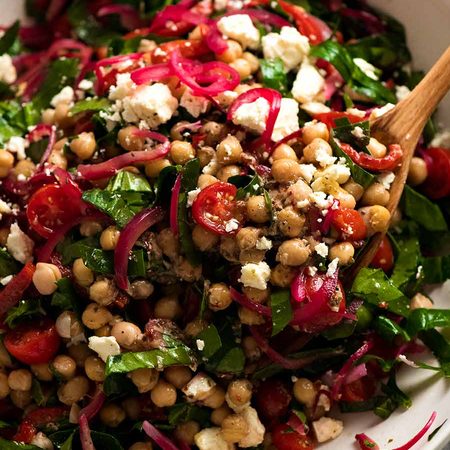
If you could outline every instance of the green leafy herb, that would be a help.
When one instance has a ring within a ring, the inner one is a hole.
[[[27,320],[31,317],[38,315],[42,315],[46,313],[42,308],[39,300],[32,299],[30,300],[21,300],[18,305],[9,309],[5,318],[5,322],[9,327],[13,328],[17,326],[19,322],[22,322],[23,320]]]
[[[289,94],[288,82],[284,67],[284,62],[278,57],[274,59],[264,59],[260,60],[260,64],[263,84],[266,87],[274,89],[280,92],[285,96]]]
[[[413,220],[426,229],[432,231],[444,231],[448,229],[446,222],[441,210],[438,205],[432,202],[424,196],[405,184],[405,188],[403,193],[402,200],[404,207],[404,211],[406,216]]]
[[[382,401],[380,396],[374,396],[366,401],[349,402],[341,401],[339,403],[339,408],[342,413],[353,413],[358,412],[373,411],[376,406]]]
[[[75,435],[75,431],[73,431],[65,441],[60,448],[60,450],[71,450],[73,449],[72,444],[73,446],[73,440]]]
[[[445,424],[446,423],[448,419],[445,419],[444,422],[431,432],[428,437],[428,442],[432,440],[435,436]]]
[[[438,283],[442,283],[450,278],[450,257],[449,255],[443,256],[423,258],[421,261],[422,265],[422,271],[425,283],[431,284]]]
[[[255,175],[246,185],[238,188],[236,195],[236,200],[242,200],[247,198],[251,196],[258,195],[262,192],[263,186],[262,180],[260,179],[258,175]],[[242,178],[237,179],[237,177],[232,177],[233,180],[229,180],[232,184],[234,180],[240,184],[243,180]]]
[[[217,372],[230,373],[239,373],[243,370],[245,363],[245,356],[243,351],[241,347],[234,347],[226,353],[224,357],[220,361],[216,368]]]
[[[91,436],[94,446],[99,449],[118,450],[123,450],[123,447],[117,439],[116,437],[109,433],[105,433],[91,430]]]
[[[351,123],[347,118],[335,119],[335,124],[337,125],[333,130],[334,137],[338,139],[351,145],[359,151],[368,152],[366,147],[369,143],[370,139],[370,126],[368,121],[364,121],[355,123]],[[356,127],[360,133],[356,133],[355,131]]]
[[[357,325],[357,321],[343,321],[338,324],[323,331],[321,334],[323,336],[328,340],[332,340],[341,339],[351,336],[354,332]]]
[[[17,41],[19,33],[20,24],[18,20],[8,28],[0,39],[0,56],[6,53],[11,54],[11,50],[14,45]]]
[[[81,112],[90,111],[103,111],[108,109],[111,103],[105,98],[99,98],[95,97],[93,98],[89,98],[76,102],[74,106],[70,109],[71,114],[75,115]]]
[[[64,311],[69,310],[79,312],[79,306],[77,300],[77,296],[73,286],[72,281],[68,278],[62,278],[56,282],[58,287],[52,296],[51,305],[60,309]]]
[[[46,400],[43,393],[41,385],[37,379],[33,377],[31,391],[32,397],[35,403],[39,406],[45,406],[46,402]]]
[[[274,217],[272,201],[269,192],[265,189],[263,189],[263,194],[264,198],[265,206],[268,212],[269,212],[270,220],[273,221]]]
[[[168,421],[170,425],[174,426],[191,420],[195,421],[203,426],[207,425],[209,421],[210,413],[208,409],[203,407],[187,403],[179,403],[174,405],[169,408],[168,417]]]
[[[350,292],[356,297],[361,298],[374,305],[406,317],[409,315],[409,300],[386,276],[381,269],[363,268],[358,274],[354,281]]]
[[[17,261],[13,259],[11,255],[4,249],[0,248],[0,278],[2,278],[15,274],[20,270],[20,266]]]
[[[153,187],[155,193],[155,197],[154,204],[166,205],[170,203],[171,192],[177,176],[178,172],[178,168],[172,165],[171,166],[165,167],[160,173]]]
[[[387,419],[397,408],[401,406],[407,409],[411,407],[412,403],[411,399],[407,395],[401,391],[397,385],[395,378],[395,374],[390,376],[390,377],[386,385],[382,385],[382,390],[386,395],[383,401],[380,402],[374,410],[375,414],[384,419]]]
[[[416,277],[417,270],[418,264],[419,266],[420,250],[418,239],[413,237],[408,239],[399,241],[399,251],[397,256],[395,266],[391,278],[393,284],[401,289],[414,277]]]
[[[28,127],[36,123],[39,119],[39,113],[34,109],[32,104],[30,103],[23,105],[16,101],[0,102],[0,144],[7,142],[12,136],[21,136],[27,132]]]
[[[132,381],[128,378],[126,374],[122,373],[114,373],[106,377],[103,386],[103,390],[106,396],[110,399],[112,397],[116,398],[120,398],[126,396],[135,396],[138,392],[136,387]]]
[[[187,192],[191,191],[197,188],[197,184],[200,173],[200,162],[198,158],[194,158],[196,159],[191,160],[185,164],[181,170],[181,184],[183,189]]]
[[[280,332],[289,324],[292,319],[292,307],[290,301],[290,291],[286,289],[284,290],[280,290],[271,294],[271,301],[270,301],[272,312],[272,337]]]
[[[409,341],[410,337],[406,331],[399,325],[395,322],[388,318],[383,316],[376,316],[373,321],[373,325],[378,335],[387,341],[392,342],[395,338],[400,337],[405,341]]]
[[[45,137],[35,142],[31,142],[26,150],[26,153],[29,158],[36,164],[38,164],[42,157],[42,156],[48,145],[48,138]]]
[[[106,188],[107,191],[116,192],[137,192],[141,193],[152,192],[152,188],[150,184],[144,176],[137,174],[124,170],[117,173],[109,182]]]
[[[432,352],[439,362],[442,372],[446,377],[450,377],[450,344],[447,340],[441,333],[434,329],[430,329],[419,333],[419,337]]]
[[[203,342],[203,348],[201,352],[204,357],[209,358],[215,354],[215,353],[221,349],[222,343],[220,336],[216,327],[212,324],[196,336],[196,342]]]
[[[41,448],[31,444],[25,444],[7,440],[0,438],[0,448],[3,450],[41,450]]]
[[[407,325],[407,330],[411,335],[415,335],[421,331],[428,330],[438,327],[446,327],[450,326],[450,310],[438,309],[430,309],[420,308],[412,311],[408,318]]]

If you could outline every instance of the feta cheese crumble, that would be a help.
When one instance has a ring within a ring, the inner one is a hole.
[[[5,151],[6,150],[17,155],[17,160],[22,160],[26,159],[26,154],[25,150],[28,146],[29,144],[27,140],[19,136],[14,136],[10,138],[10,140],[6,143],[5,147]]]
[[[9,85],[15,82],[17,78],[17,73],[14,65],[10,56],[11,55],[5,54],[0,55],[0,82],[2,82]]]
[[[9,253],[18,261],[24,264],[33,259],[34,241],[25,234],[20,228],[16,222],[11,225],[9,234],[7,238],[6,247]]]
[[[68,104],[72,104],[74,100],[75,94],[73,88],[69,86],[65,86],[61,91],[52,98],[50,102],[51,106],[55,107],[59,104],[61,103]]]
[[[254,25],[250,17],[246,14],[238,14],[234,15],[222,17],[217,23],[218,30],[225,36],[237,41],[245,48],[257,49],[259,47],[260,35],[259,30]]]
[[[269,265],[265,262],[260,262],[258,263],[249,263],[242,266],[241,271],[241,276],[238,281],[242,283],[247,287],[251,287],[256,289],[263,290],[267,288],[267,282],[269,281],[271,272]]]
[[[206,98],[199,96],[195,96],[190,89],[186,89],[183,94],[180,100],[180,105],[187,110],[189,114],[196,118],[197,118],[202,114],[206,112],[209,106],[210,102]]]
[[[199,339],[197,339],[196,342],[197,349],[202,352],[205,347],[205,342],[203,340]]]
[[[239,222],[235,219],[230,219],[229,221],[225,222],[225,231],[229,233],[234,231],[238,229],[239,227]]]
[[[212,427],[210,428],[206,428],[197,433],[194,438],[195,443],[199,450],[232,450],[235,448],[233,444],[229,444],[222,438],[221,433],[221,427]]]
[[[340,259],[336,258],[332,260],[328,267],[326,274],[326,276],[330,276],[329,277],[334,275],[338,267],[339,260]]]
[[[187,193],[187,207],[191,207],[193,203],[197,197],[201,190],[200,188],[197,188]]]
[[[272,241],[263,236],[263,237],[257,240],[256,245],[256,249],[261,250],[268,250],[272,248]]]
[[[327,417],[321,417],[320,419],[312,423],[312,427],[315,435],[318,442],[321,443],[337,438],[341,434],[343,430],[343,422],[339,420],[334,419]]]
[[[299,172],[301,177],[308,183],[312,181],[315,174],[317,170],[315,166],[312,164],[299,164]]]
[[[408,97],[411,92],[409,88],[407,86],[401,85],[399,86],[395,86],[395,94],[398,101],[400,101]]]
[[[108,357],[120,354],[120,347],[115,337],[111,336],[105,337],[101,337],[93,336],[88,338],[88,347],[99,355],[99,356],[105,363]]]
[[[450,148],[450,131],[446,130],[439,133],[437,133],[433,139],[430,144],[431,147],[439,147]]]
[[[379,70],[374,66],[363,58],[354,58],[353,61],[360,70],[368,77],[374,80],[378,80],[379,78],[377,73]]]
[[[324,258],[326,258],[328,255],[329,250],[328,246],[324,243],[320,243],[316,245],[315,248],[316,253]]]
[[[300,103],[312,102],[318,99],[323,90],[326,82],[316,67],[311,64],[307,59],[302,64],[293,85],[292,92],[293,97]]]
[[[264,58],[267,59],[271,59],[280,58],[283,62],[286,71],[289,71],[299,66],[305,57],[305,56],[309,54],[310,48],[308,38],[299,33],[297,29],[293,27],[284,26],[281,29],[280,33],[269,33],[262,38],[262,43]]]
[[[377,178],[377,181],[387,190],[389,190],[391,185],[395,179],[395,174],[392,172],[384,172],[380,174],[379,174]]]
[[[245,436],[238,442],[238,446],[242,448],[256,447],[264,441],[265,428],[259,418],[256,410],[252,406],[248,406],[239,413],[244,417],[247,425],[247,432]]]

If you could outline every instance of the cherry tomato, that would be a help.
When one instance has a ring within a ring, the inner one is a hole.
[[[194,220],[202,227],[216,234],[223,235],[235,235],[242,226],[242,217],[239,211],[235,197],[238,189],[232,184],[223,182],[217,182],[205,188],[199,193],[192,206],[192,212]]]
[[[347,384],[343,386],[341,391],[342,395],[341,399],[346,402],[361,402],[369,400],[374,394],[376,390],[376,385],[375,381],[371,378],[366,376]]]
[[[45,407],[39,408],[30,412],[26,415],[25,420],[29,422],[36,427],[40,428],[52,423],[60,422],[62,420],[67,416],[69,412],[68,408],[64,407],[57,407]]]
[[[35,427],[30,421],[25,420],[20,423],[16,433],[13,438],[14,441],[29,444],[37,433],[37,429]]]
[[[442,148],[428,148],[424,153],[424,158],[427,164],[428,174],[427,178],[422,186],[424,193],[429,197],[433,199],[439,199],[450,195],[450,149]]]
[[[373,267],[382,269],[386,273],[390,271],[394,264],[394,258],[393,249],[389,239],[387,236],[384,236],[376,253],[370,265]]]
[[[314,442],[307,436],[303,436],[301,435],[285,424],[281,424],[276,427],[272,432],[272,442],[275,447],[279,450],[314,450],[315,446]]]
[[[281,380],[275,379],[267,379],[260,384],[256,396],[256,402],[258,406],[258,409],[266,420],[270,422],[278,419],[286,415],[288,412],[289,405],[292,399],[292,395],[291,392]]]
[[[21,362],[27,364],[41,364],[46,363],[52,359],[59,349],[60,339],[54,324],[50,319],[46,318],[36,322],[28,323],[22,323],[15,328],[7,332],[4,339],[4,344],[9,353]]]
[[[366,239],[367,233],[367,228],[361,214],[355,210],[347,208],[342,208],[333,211],[333,216],[331,221],[332,225],[339,233],[341,239],[358,240]]]
[[[324,123],[329,127],[327,128],[332,128],[336,127],[335,120],[342,118],[347,118],[351,123],[355,123],[363,121],[365,119],[360,117],[346,112],[336,111],[332,111],[325,113],[321,113],[314,115],[315,119]]]
[[[35,266],[31,263],[27,263],[18,274],[15,275],[12,279],[3,289],[0,293],[0,317],[21,300],[22,296],[31,283],[33,275],[35,271]]]
[[[59,228],[80,215],[81,192],[73,185],[65,185],[64,187],[55,183],[46,185],[36,191],[31,197],[28,203],[27,210],[27,217],[30,225],[37,233],[43,237],[48,238]]]
[[[187,40],[175,40],[160,44],[158,48],[153,51],[151,59],[153,64],[163,63],[168,61],[172,52],[178,49],[182,57],[190,59],[197,59],[212,52],[206,45],[203,40],[197,39],[189,39]]]
[[[312,44],[318,44],[328,39],[332,35],[332,31],[325,22],[314,16],[308,13],[301,7],[287,2],[283,0],[279,0],[278,3],[285,12],[292,17],[295,22],[298,29],[302,35],[307,36]]]

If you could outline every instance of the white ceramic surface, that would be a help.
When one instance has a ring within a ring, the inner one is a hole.
[[[375,439],[383,450],[389,450],[404,444],[424,425],[433,410],[437,411],[438,416],[432,430],[442,423],[450,414],[450,381],[441,379],[430,371],[410,369],[406,367],[401,370],[399,377],[399,384],[413,399],[413,406],[407,411],[395,412],[388,421],[382,422],[371,413],[346,414],[341,417],[345,423],[345,429],[342,435],[336,440],[320,447],[320,450],[356,450],[354,435],[362,431]],[[406,25],[409,44],[414,56],[414,68],[427,69],[450,43],[450,0],[371,0],[371,4],[393,15]],[[8,24],[22,15],[22,1],[14,0],[0,0],[0,25]],[[448,421],[430,443],[424,438],[421,443],[413,448],[416,450],[442,450],[450,440],[450,421]],[[439,306],[449,308],[450,281],[432,290],[431,295]],[[443,125],[450,127],[450,95],[447,95],[440,109],[439,120]]]

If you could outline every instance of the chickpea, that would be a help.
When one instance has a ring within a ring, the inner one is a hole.
[[[231,414],[224,418],[221,427],[221,436],[226,442],[231,443],[237,443],[248,433],[248,429],[247,422],[241,414]]]
[[[171,384],[160,378],[155,386],[152,390],[150,395],[153,403],[158,407],[165,407],[172,406],[176,401],[177,395],[176,388]]]
[[[346,191],[343,189],[339,187],[332,194],[335,198],[335,199],[339,201],[341,207],[343,208],[354,209],[356,205],[356,201],[354,197]]]
[[[328,142],[329,138],[329,131],[327,126],[325,123],[314,121],[305,123],[302,136],[303,142],[307,145],[311,144],[314,140],[318,138]]]
[[[13,390],[11,391],[10,392],[10,397],[11,401],[15,406],[19,408],[24,409],[33,402],[31,391],[25,391]]]
[[[116,339],[120,346],[126,348],[130,348],[139,340],[142,335],[140,328],[132,322],[121,321],[113,325],[111,329],[111,335]]]
[[[259,59],[252,53],[250,52],[244,52],[242,56],[245,60],[249,63],[251,72],[252,74],[258,71],[260,67]]]
[[[14,370],[9,373],[8,378],[8,385],[11,390],[22,391],[30,391],[32,384],[32,376],[31,372],[25,369],[17,369],[19,370]]]
[[[111,403],[101,408],[99,415],[100,419],[102,423],[111,428],[115,428],[121,424],[124,421],[126,417],[125,411],[119,406],[113,403]]]
[[[211,421],[214,425],[221,426],[223,420],[233,412],[226,404],[224,404],[218,408],[214,409],[212,413],[211,414]]]
[[[198,157],[200,163],[200,167],[202,168],[206,166],[210,163],[214,156],[216,152],[215,151],[212,147],[208,146],[201,146],[197,151],[197,159]]]
[[[271,156],[273,162],[274,161],[282,159],[286,159],[296,161],[298,160],[297,156],[293,148],[286,144],[279,144],[274,150]]]
[[[9,395],[10,391],[8,380],[8,376],[4,373],[0,372],[0,399],[4,399],[5,398]]]
[[[244,286],[242,290],[245,295],[253,302],[258,303],[266,303],[269,298],[270,294],[270,293],[269,289],[260,290],[252,287]]]
[[[84,369],[86,374],[89,379],[96,382],[103,382],[105,379],[105,363],[99,358],[95,356],[90,356],[85,360]]]
[[[237,42],[233,40],[228,40],[227,43],[228,48],[223,53],[219,54],[216,55],[216,56],[218,60],[226,63],[229,64],[235,61],[243,56],[243,50],[241,45]]]
[[[210,390],[210,393],[207,398],[202,401],[202,404],[207,407],[214,409],[218,408],[224,404],[225,400],[225,392],[220,386],[216,385]]]
[[[108,305],[113,302],[116,297],[118,293],[117,289],[113,280],[105,278],[100,280],[95,281],[89,288],[89,298],[95,302],[101,305]]]
[[[158,160],[151,161],[145,164],[145,172],[148,178],[157,178],[162,170],[167,167],[171,165],[170,161],[167,159],[163,158],[161,159],[156,159]]]
[[[175,236],[170,228],[166,228],[161,230],[156,239],[159,246],[163,252],[168,257],[173,260],[177,258],[179,254],[179,245],[178,240]]]
[[[303,156],[306,162],[311,163],[317,163],[325,156],[332,156],[333,154],[332,149],[328,142],[323,139],[319,138],[315,138],[315,139],[303,149]]]
[[[188,323],[185,328],[184,331],[188,337],[195,337],[205,329],[208,327],[208,323],[205,321],[201,319],[197,319]]]
[[[247,359],[251,361],[257,361],[261,356],[261,351],[255,340],[252,336],[245,336],[242,342],[242,345],[246,358]]]
[[[226,124],[210,121],[205,123],[199,131],[201,133],[205,135],[205,144],[209,146],[214,146],[226,137],[228,133],[228,128]]]
[[[250,220],[256,223],[264,223],[270,220],[270,213],[266,205],[265,197],[262,195],[255,195],[257,196],[252,196],[248,198],[246,205],[247,213],[249,220]]]
[[[111,335],[111,331],[112,327],[109,325],[104,325],[104,326],[99,328],[95,330],[94,331],[95,336],[100,337],[107,337]]]
[[[300,179],[290,186],[287,191],[289,199],[292,203],[294,207],[301,208],[306,200],[308,203],[309,198],[313,192],[311,188],[306,182]],[[321,178],[313,183],[321,182],[325,178]],[[322,189],[322,185],[321,188],[325,193],[325,187]]]
[[[137,420],[140,416],[142,408],[138,397],[127,397],[126,399],[122,401],[122,406],[125,411],[128,418],[132,420]]]
[[[389,191],[385,189],[383,185],[375,182],[368,187],[365,191],[361,199],[361,204],[369,206],[374,205],[378,205],[385,206],[388,204],[390,197]]]
[[[48,109],[43,110],[41,115],[41,119],[43,123],[48,125],[52,125],[54,124],[55,116],[55,110],[51,108],[46,108]]]
[[[53,149],[50,154],[48,158],[48,163],[66,170],[68,166],[68,162],[66,157],[62,150],[57,150]]]
[[[296,270],[292,267],[281,264],[276,265],[271,271],[271,276],[270,281],[272,285],[279,287],[289,287],[291,283],[296,275]]]
[[[282,183],[294,182],[300,178],[301,174],[301,170],[299,164],[295,161],[291,159],[278,159],[273,161],[271,170],[272,176],[277,182]]]
[[[228,406],[233,409],[244,406],[250,403],[250,398],[251,400],[253,386],[252,386],[251,382],[245,379],[240,379],[231,382],[228,386],[226,395],[226,399]]]
[[[14,164],[14,156],[10,153],[4,149],[0,149],[0,178],[4,178],[8,175],[10,170],[13,168]]]
[[[103,231],[102,232],[100,236],[100,244],[103,250],[114,250],[116,247],[120,236],[120,232],[117,228],[116,226],[109,226]]]
[[[197,184],[197,185],[200,189],[204,189],[204,188],[213,184],[219,181],[217,178],[211,175],[207,174],[201,174],[199,177]]]
[[[43,363],[41,364],[31,365],[30,368],[33,374],[38,380],[43,381],[51,381],[53,377],[53,375],[51,371],[50,372],[49,364],[47,363]]]
[[[54,371],[63,379],[68,380],[75,376],[76,368],[76,363],[74,359],[69,356],[65,355],[57,355],[53,361],[51,365]]]
[[[70,115],[70,109],[71,107],[69,103],[59,102],[55,108],[54,118],[54,122],[62,128],[67,128],[73,125],[74,121],[73,116]]]
[[[229,134],[225,139],[218,144],[216,151],[216,156],[218,163],[224,165],[228,164],[232,164],[240,162],[241,156],[243,150],[240,143],[236,137]]]
[[[200,279],[202,275],[202,265],[197,266],[193,266],[186,258],[180,258],[176,263],[174,267],[175,272],[177,276],[183,280],[188,282],[192,282],[196,281]]]
[[[191,420],[186,422],[185,422],[178,425],[175,430],[174,435],[176,439],[185,443],[188,445],[194,445],[194,437],[200,430],[200,425],[196,422]]]
[[[83,398],[89,391],[89,382],[87,378],[83,376],[76,376],[60,387],[57,392],[58,398],[62,404],[69,405],[69,406],[83,399]]]
[[[128,375],[133,383],[138,389],[139,393],[144,393],[149,392],[155,387],[158,382],[159,378],[159,373],[155,369],[145,368],[137,369],[129,373]]]
[[[350,179],[349,181],[345,183],[342,187],[350,194],[354,197],[356,201],[359,201],[363,195],[364,194],[364,190],[363,186],[362,186],[354,181],[354,180]]]
[[[81,160],[85,160],[90,159],[93,155],[96,149],[96,143],[95,136],[93,132],[82,132],[76,138],[72,140],[70,144],[70,148]]]
[[[198,248],[202,251],[206,251],[211,250],[215,248],[219,241],[219,237],[215,234],[209,231],[198,225],[195,225],[192,234],[192,238],[195,245]]]
[[[53,264],[43,263],[36,263],[36,269],[32,277],[33,283],[40,294],[45,295],[50,295],[57,290],[57,286],[56,282],[62,278],[61,272],[57,266]]]
[[[96,235],[102,231],[102,227],[100,223],[93,221],[84,221],[80,226],[80,234],[85,237],[91,237]]]
[[[359,209],[359,213],[360,212],[367,227],[369,237],[377,232],[381,232],[387,229],[389,225],[390,217],[390,212],[385,207],[377,205],[373,205],[375,206],[370,206]]]
[[[423,183],[426,179],[428,175],[427,165],[423,159],[419,157],[413,157],[410,164],[407,181],[411,186],[417,186]]]
[[[89,287],[94,281],[94,275],[93,271],[86,266],[81,258],[77,258],[74,262],[72,267],[72,271],[76,282],[81,286],[85,287]]]
[[[140,130],[134,126],[128,126],[119,130],[117,137],[119,143],[121,147],[128,151],[140,151],[144,150],[145,144],[145,140],[141,137],[137,136],[136,133]]]
[[[141,300],[146,299],[151,296],[154,291],[154,287],[153,284],[146,280],[136,280],[131,283],[128,291],[132,298]]]
[[[76,345],[72,345],[67,349],[69,356],[71,356],[76,362],[77,366],[83,368],[86,360],[88,357],[92,355],[92,351],[89,349],[88,345],[84,343],[81,343]]]
[[[298,266],[304,264],[307,260],[311,252],[311,251],[306,241],[297,238],[285,241],[281,244],[279,248],[276,256],[276,260],[280,262],[281,264],[289,266]]]
[[[24,176],[28,178],[34,173],[35,169],[35,164],[30,160],[25,159],[25,160],[18,161],[17,163],[12,170],[12,171],[16,177],[20,175]],[[49,162],[52,163],[52,162],[49,157]]]
[[[208,294],[208,305],[210,309],[214,311],[218,311],[223,310],[227,308],[231,305],[232,301],[230,290],[225,283],[213,283],[210,288]]]
[[[83,334],[83,327],[75,313],[70,311],[65,311],[60,314],[56,320],[55,326],[58,333],[61,337],[66,339],[75,338]]]
[[[349,242],[343,242],[332,245],[329,250],[329,259],[331,260],[338,259],[340,265],[345,265],[349,264],[353,261],[353,257],[355,252],[353,245]]]
[[[106,308],[95,303],[90,303],[83,312],[82,317],[82,321],[85,326],[90,329],[94,330],[99,328],[105,325],[112,320],[112,314]]]
[[[420,293],[416,293],[412,298],[410,302],[410,309],[412,310],[422,308],[429,309],[433,308],[433,302],[426,296]]]
[[[293,389],[293,393],[296,400],[301,403],[309,407],[313,407],[314,405],[317,393],[314,383],[309,380],[305,378],[299,378],[294,384]]]
[[[192,374],[191,370],[187,367],[183,366],[174,366],[164,369],[164,378],[178,389],[180,389],[188,383],[192,378]]]
[[[247,249],[249,250],[241,250],[239,254],[239,262],[242,264],[253,263],[257,263],[263,261],[265,257],[265,250],[251,249]]]
[[[255,248],[260,235],[260,229],[253,227],[244,227],[237,232],[236,238],[237,244],[240,250],[247,250]]]
[[[237,58],[237,59],[230,63],[229,65],[238,72],[239,75],[241,80],[244,80],[250,77],[252,73],[252,67],[248,61],[246,59],[242,58]]]
[[[242,324],[251,325],[260,325],[265,322],[263,316],[254,311],[244,307],[239,307],[238,311],[238,315],[240,320]]]
[[[223,167],[217,172],[217,177],[220,181],[225,182],[227,182],[230,177],[236,176],[241,174],[241,169],[239,166],[235,165],[227,165]]]
[[[154,314],[155,318],[168,319],[172,320],[178,317],[182,314],[182,309],[176,296],[167,296],[158,300],[155,305],[154,310]]]
[[[191,143],[184,141],[180,141],[176,140],[171,143],[170,155],[173,161],[177,164],[184,165],[190,160],[195,158],[195,150]]]
[[[282,234],[289,237],[297,237],[301,235],[305,225],[306,219],[304,215],[297,212],[290,206],[285,208],[278,212],[277,216],[277,220],[278,226]]]
[[[370,153],[370,154],[376,158],[382,158],[386,155],[387,149],[385,145],[381,143],[376,139],[372,137],[371,137],[368,146],[367,144],[367,149]]]
[[[151,443],[149,442],[136,442],[131,447],[130,446],[128,450],[153,450],[153,447]]]

